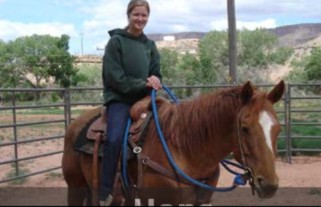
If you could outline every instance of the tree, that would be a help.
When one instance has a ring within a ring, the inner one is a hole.
[[[276,35],[264,29],[257,29],[252,31],[246,29],[238,31],[237,51],[238,55],[237,60],[238,64],[237,77],[237,82],[252,79],[259,81],[263,78],[260,75],[260,69],[264,68],[268,65],[273,63],[282,64],[290,57],[294,50],[285,47],[281,48],[278,47],[278,40]],[[204,84],[208,84],[219,83],[223,84],[231,82],[228,71],[229,58],[228,47],[228,36],[227,32],[212,31],[205,36],[200,42],[199,47],[202,78]]]
[[[321,52],[321,47],[316,47],[318,48],[313,48],[309,54],[303,58],[301,59],[292,61],[291,65],[293,69],[286,78],[287,81],[293,83],[312,83],[310,84],[316,83],[320,83],[321,81],[321,62],[320,58]],[[321,95],[321,88],[318,86],[312,86],[310,87],[304,87],[304,89],[311,92],[312,91],[317,94]]]
[[[287,64],[286,63],[286,61],[289,60],[289,59],[294,52],[295,51],[294,48],[284,47],[279,47],[275,49],[275,51],[268,56],[268,59],[270,63],[275,63],[281,65]]]
[[[321,54],[321,47],[317,47],[312,49],[310,56],[307,57],[307,63],[304,68],[304,71],[306,71],[308,80],[311,81],[317,82],[321,82],[321,58],[320,60]]]
[[[179,81],[180,85],[200,85],[202,82],[202,74],[200,68],[201,68],[200,63],[197,57],[196,56],[189,53],[185,53],[180,57],[179,62],[177,65],[177,68],[178,74],[176,79]],[[181,98],[193,96],[193,89],[178,89],[178,92],[181,97]]]
[[[307,61],[301,61],[295,60],[291,62],[291,66],[293,67],[293,70],[291,70],[286,78],[287,82],[294,83],[298,83],[307,82],[308,80],[306,71],[304,71],[304,67],[305,67]]]
[[[174,85],[178,83],[177,78],[176,80],[177,75],[177,71],[176,67],[179,61],[178,54],[176,51],[168,49],[160,49],[159,51],[161,59],[160,66],[161,64],[161,70],[163,78],[163,82],[167,84],[168,85]]]
[[[56,54],[57,55],[52,55],[48,57],[48,59],[51,64],[50,63],[49,74],[54,77],[55,77],[56,81],[62,87],[76,86],[79,81],[83,80],[82,76],[78,74],[78,69],[73,67],[73,63],[75,58],[71,56],[70,55],[68,51],[69,47],[69,36],[65,35],[62,35],[60,39],[58,39],[56,43],[57,47],[52,52],[52,54]]]
[[[181,83],[185,84],[186,85],[198,85],[202,83],[202,76],[200,68],[201,68],[200,63],[200,62],[196,56],[189,53],[185,53],[187,54],[182,55],[178,64],[178,69],[179,77],[181,77]]]
[[[255,67],[263,67],[267,66],[270,62],[269,58],[268,58],[273,51],[277,44],[277,36],[263,29],[258,29],[251,31],[244,29],[239,34],[239,49],[238,64],[242,66]]]
[[[314,83],[319,82],[321,81],[321,62],[320,58],[321,52],[321,47],[317,47],[317,48],[312,49],[310,54],[299,60],[296,60],[292,61],[291,65],[294,69],[290,72],[287,78],[288,81],[293,83],[306,82],[310,82]]]
[[[201,68],[201,80],[203,80],[203,84],[212,84],[216,82],[226,82],[228,79],[228,40],[227,33],[222,31],[212,31],[205,36],[200,40],[199,47],[200,64]]]
[[[317,47],[312,49],[310,55],[304,60],[302,61],[305,61],[304,71],[306,75],[306,79],[311,83],[320,83],[321,81],[321,59],[320,61],[321,53],[321,47]],[[317,86],[313,87],[312,87],[309,89],[317,94],[321,95],[321,87]]]
[[[18,65],[19,60],[16,59],[14,53],[13,48],[4,42],[1,41],[0,46],[0,81],[0,87],[5,87],[5,88],[14,86],[19,84],[22,74],[20,71],[18,66],[16,67],[13,65]],[[28,83],[24,82],[22,83],[26,84]]]
[[[32,36],[20,37],[13,41],[8,42],[5,46],[0,45],[0,49],[5,51],[2,54],[0,76],[4,75],[7,81],[5,83],[1,83],[1,87],[27,87],[40,88],[46,86],[52,78],[54,83],[62,87],[68,87],[76,84],[79,79],[77,74],[78,70],[73,67],[74,58],[68,53],[69,45],[68,47],[69,36],[63,34],[60,38],[47,35],[34,35]]]

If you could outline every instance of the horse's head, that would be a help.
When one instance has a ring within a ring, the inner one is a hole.
[[[267,93],[254,89],[249,82],[243,85],[241,92],[242,107],[241,108],[238,115],[237,132],[238,130],[237,140],[235,140],[235,149],[234,154],[236,159],[250,169],[252,175],[254,187],[259,197],[264,198],[272,197],[275,193],[278,187],[278,178],[275,169],[276,145],[277,140],[280,130],[280,124],[277,118],[273,105],[281,99],[283,95],[285,86],[284,82],[282,81],[274,87],[269,93]]]

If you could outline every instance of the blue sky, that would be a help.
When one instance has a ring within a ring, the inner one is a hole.
[[[101,54],[104,52],[96,48],[103,48],[109,38],[107,31],[116,28],[122,28],[127,24],[126,9],[129,0],[0,0],[0,39],[6,41],[13,40],[17,37],[36,34],[49,34],[53,36],[59,36],[62,34],[66,34],[70,36],[70,52],[75,55],[80,54]],[[151,14],[148,25],[145,29],[145,33],[149,34],[154,33],[164,33],[197,31],[206,32],[214,30],[225,30],[227,26],[226,0],[149,0],[151,8]],[[235,0],[237,26],[240,30],[242,28],[253,29],[258,27],[273,28],[279,26],[304,23],[321,23],[321,0]]]

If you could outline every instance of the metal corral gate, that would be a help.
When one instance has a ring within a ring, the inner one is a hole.
[[[61,158],[63,147],[63,139],[65,130],[73,119],[83,110],[89,107],[94,107],[102,104],[102,88],[71,88],[67,89],[0,89],[0,173],[0,183],[17,180],[30,176],[57,170],[61,170]],[[286,91],[283,98],[276,106],[278,117],[282,125],[282,132],[279,138],[278,147],[278,152],[287,162],[291,163],[291,157],[303,153],[321,153],[321,132],[320,123],[321,113],[321,84],[287,84]],[[183,97],[187,99],[198,95],[203,92],[220,88],[233,86],[231,85],[210,85],[208,86],[176,86],[170,87],[180,100]],[[33,166],[33,171],[28,170],[30,165],[34,165],[41,159],[49,158],[55,156],[60,156],[55,159],[55,165],[48,162],[44,161],[45,169],[41,167]],[[307,148],[303,148],[300,144],[306,140],[311,140],[318,144],[313,144]],[[270,90],[273,85],[256,85],[264,90]],[[52,151],[46,151],[47,145],[54,145],[57,147]],[[306,134],[300,134],[298,129],[306,129]],[[50,114],[49,118],[45,118],[45,114]],[[29,149],[29,151],[23,151],[23,147]],[[26,116],[26,121],[21,118]],[[34,100],[28,102],[27,99]],[[158,94],[162,95],[162,91]]]

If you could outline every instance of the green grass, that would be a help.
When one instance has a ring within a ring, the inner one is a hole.
[[[25,175],[29,173],[29,170],[24,168],[23,167],[19,165],[19,170],[18,176],[17,174],[15,168],[15,163],[13,163],[11,164],[12,168],[6,175],[6,178],[15,178],[13,177]],[[20,185],[26,182],[27,181],[27,177],[22,177],[24,178],[21,178],[10,181],[10,183],[16,185]]]
[[[305,114],[300,116],[302,117],[300,118],[296,118],[292,120],[292,123],[315,123],[316,125],[312,125],[307,126],[301,125],[292,125],[291,130],[291,137],[296,136],[296,137],[305,136],[313,136],[320,137],[320,138],[314,138],[310,139],[304,138],[292,138],[291,142],[292,144],[292,148],[295,149],[317,149],[321,150],[321,131],[321,127],[317,125],[319,122],[318,120],[321,120],[320,114]],[[283,139],[279,139],[277,144],[279,150],[281,149],[285,149],[287,140]],[[321,154],[318,152],[300,152],[300,154],[308,155],[312,155]],[[282,136],[286,133],[282,132]],[[298,153],[294,153],[294,155],[296,154]]]
[[[62,173],[58,172],[51,172],[47,174],[47,176],[54,179],[57,178],[62,178],[63,177]]]
[[[43,109],[16,109],[16,114],[25,115],[23,114],[30,115],[34,115],[45,114],[43,115],[50,114],[54,114],[52,115],[60,114],[64,114],[64,109],[56,108],[47,108]],[[11,115],[13,113],[12,110],[9,110],[5,111],[0,111],[0,115]]]
[[[30,115],[46,115],[51,114],[55,115],[64,114],[65,111],[64,108],[60,107],[59,108],[55,107],[51,108],[47,108],[35,109],[18,109],[16,110],[16,114],[25,115],[23,114]],[[83,112],[85,110],[83,109],[71,109],[72,114],[79,114]],[[0,115],[10,115],[12,114],[12,110],[8,110],[4,111],[0,111]]]
[[[16,114],[21,115],[60,115],[64,114],[64,109],[62,108],[46,108],[44,109],[18,109],[16,110]],[[85,110],[82,109],[72,109],[72,114],[79,114]],[[11,109],[10,111],[0,111],[0,115],[11,115],[12,113]]]
[[[36,109],[30,110],[31,109],[27,110],[21,110],[17,111],[17,114],[28,114],[35,115],[42,114],[46,115],[47,114],[51,114],[55,115],[64,114],[64,110],[62,109],[38,109],[34,110]]]
[[[304,123],[308,123],[312,125],[292,125],[291,130],[292,135],[296,135],[296,136],[300,135],[305,136],[320,136],[321,134],[321,126],[317,125],[321,122],[317,121],[320,120],[321,117],[318,118],[314,116],[316,115],[312,115],[308,117],[304,117],[304,119],[294,119],[293,118],[292,123],[297,124]],[[316,125],[313,125],[314,124]]]

